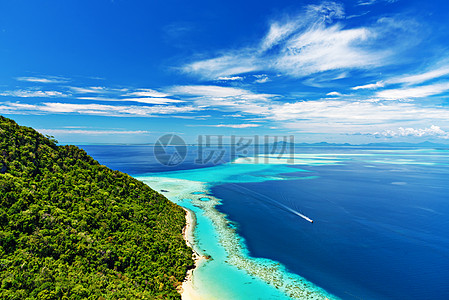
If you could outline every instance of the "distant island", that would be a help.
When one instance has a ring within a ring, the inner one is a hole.
[[[87,155],[85,151],[75,146],[58,146],[54,139],[44,136],[31,128],[20,126],[10,119],[0,116],[0,299],[59,299],[63,298],[78,299],[181,299],[176,289],[184,279],[188,269],[193,267],[192,252],[183,238],[182,231],[186,223],[184,210],[144,184],[126,174],[108,169]]]
[[[428,148],[432,148],[439,147],[448,148],[449,144],[440,143],[436,143],[428,141],[418,143],[398,142],[389,142],[391,143],[386,142],[372,143],[361,144],[339,143],[330,143],[326,142],[312,143],[294,143],[294,144],[284,141],[280,141],[272,144],[285,147],[292,145],[295,147],[362,147],[366,147],[397,148],[417,147]]]

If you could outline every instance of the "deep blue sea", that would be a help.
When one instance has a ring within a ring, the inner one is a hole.
[[[297,148],[294,152],[314,158],[314,163],[304,160],[304,164],[291,165],[292,171],[285,175],[283,180],[239,183],[215,183],[210,190],[212,195],[222,200],[217,209],[226,214],[244,240],[251,256],[270,259],[282,263],[290,272],[298,274],[327,291],[343,299],[449,299],[449,149],[416,149],[410,148],[390,149],[342,148]],[[199,168],[194,162],[196,154],[193,148],[188,153],[186,162],[174,168],[160,165],[154,158],[151,146],[80,146],[101,163],[132,175]],[[286,206],[313,219],[313,224],[291,213]]]

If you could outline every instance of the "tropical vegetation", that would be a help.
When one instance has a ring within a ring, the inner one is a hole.
[[[20,126],[10,119],[0,116],[0,299],[180,299],[176,288],[184,278],[188,269],[193,265],[191,249],[187,247],[182,235],[186,215],[182,209],[143,183],[121,172],[112,170],[98,163],[83,150],[75,146],[59,146],[53,138],[45,136],[28,127]]]

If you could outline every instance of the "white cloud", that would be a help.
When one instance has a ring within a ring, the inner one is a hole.
[[[191,101],[194,105],[185,106],[163,105],[150,106],[87,104],[55,103],[26,104],[18,102],[0,104],[0,113],[27,114],[74,114],[107,116],[158,117],[165,116],[197,119],[196,114],[188,114],[197,111],[216,110],[227,111],[235,113],[234,117],[247,116],[253,116],[258,121],[264,121],[263,126],[274,126],[300,132],[335,134],[341,134],[382,132],[391,128],[432,128],[437,132],[431,125],[437,123],[441,126],[449,126],[449,108],[442,106],[423,106],[416,102],[380,101],[376,102],[364,101],[348,101],[333,99],[327,99],[311,101],[284,102],[274,100],[274,95],[258,94],[242,89],[228,87],[206,86],[178,86],[170,89],[174,94],[181,95],[185,101]],[[262,126],[257,123],[246,123],[244,124],[218,124],[218,127],[241,128],[248,128]]]
[[[262,41],[261,46],[261,50],[267,50],[271,48],[280,42],[284,40],[293,33],[300,27],[302,27],[302,20],[297,20],[293,21],[286,21],[283,25],[278,22],[273,22],[270,26],[269,31]]]
[[[176,86],[169,89],[170,92],[181,97],[183,99],[192,101],[197,107],[230,111],[246,112],[262,116],[267,112],[267,108],[270,104],[270,101],[279,96],[271,94],[254,93],[245,89],[229,87],[225,87],[210,85],[191,85],[187,86]]]
[[[200,97],[208,97],[212,99],[218,99],[231,98],[241,100],[266,100],[277,95],[269,94],[258,94],[244,89],[231,87],[225,87],[213,85],[187,85],[185,86],[174,86],[168,90],[174,94],[181,95],[195,96]]]
[[[134,102],[150,104],[159,104],[176,103],[180,103],[184,102],[183,100],[167,98],[170,94],[165,93],[152,89],[140,88],[142,89],[116,88],[110,88],[104,87],[98,86],[100,87],[68,87],[73,91],[78,94],[97,94],[94,96],[79,96],[75,99],[97,101],[122,102]]]
[[[92,130],[70,129],[35,129],[38,131],[43,134],[52,135],[71,135],[75,134],[80,135],[127,135],[146,134],[150,133],[149,131],[135,130],[137,131],[115,130]]]
[[[14,103],[8,102],[0,106],[0,112],[5,113],[39,114],[62,113],[89,115],[114,116],[118,117],[123,116],[148,117],[155,117],[168,115],[188,113],[200,110],[200,108],[189,106],[184,106],[180,107],[171,105],[143,106],[136,106],[132,105],[128,106],[119,106],[96,104],[77,104],[67,103],[49,102],[31,105],[32,104]]]
[[[364,0],[362,1],[358,1],[358,5],[361,6],[367,6],[375,4],[378,0]]]
[[[109,94],[121,95],[130,91],[128,88],[114,88],[102,86],[100,86],[80,87],[72,86],[67,87],[75,93],[80,94]],[[141,89],[139,89],[135,91],[141,91]]]
[[[391,84],[401,84],[404,86],[411,86],[426,82],[434,79],[438,79],[449,76],[449,65],[444,61],[436,64],[439,65],[444,65],[420,73],[414,74],[405,75],[397,76],[387,79],[373,83],[352,87],[351,89],[355,90],[368,89],[375,89],[384,87]]]
[[[38,98],[59,97],[64,97],[68,96],[68,95],[58,91],[51,91],[31,90],[15,90],[13,91],[8,91],[2,92],[1,91],[0,96],[7,96],[23,98],[27,98],[34,97]]]
[[[366,89],[374,89],[383,87],[387,85],[394,84],[416,85],[430,80],[440,78],[449,75],[449,68],[448,64],[443,66],[435,69],[420,73],[411,75],[406,75],[398,76],[371,84],[369,84],[358,86],[352,88],[353,90]]]
[[[271,81],[269,77],[267,76],[269,75],[264,74],[260,74],[258,75],[254,75],[255,78],[258,78],[253,82],[258,83],[265,83]]]
[[[199,120],[206,120],[211,118],[211,115],[187,115],[189,116],[183,115],[172,115],[169,117],[174,118],[182,119]]]
[[[321,133],[346,133],[379,131],[400,124],[404,127],[423,126],[430,126],[431,122],[439,121],[443,124],[449,124],[449,108],[442,106],[423,106],[416,102],[355,100],[350,101],[334,99],[327,99],[311,101],[303,101],[289,102],[275,101],[277,95],[256,94],[246,90],[228,87],[206,86],[178,86],[169,90],[173,93],[181,95],[181,97],[190,97],[195,104],[203,109],[215,109],[235,112],[239,114],[252,115],[260,121],[264,120],[284,128],[306,132]],[[328,96],[341,96],[339,92],[331,92]]]
[[[399,0],[359,0],[358,3],[359,6],[369,6],[377,3],[381,1],[389,3],[393,3]]]
[[[445,66],[440,68],[426,72],[414,75],[402,76],[393,78],[387,81],[387,83],[392,84],[397,83],[416,84],[425,82],[433,79],[438,78],[445,76],[449,74],[449,66]]]
[[[306,132],[321,133],[346,133],[379,131],[400,124],[404,127],[423,126],[430,126],[429,123],[437,121],[449,125],[449,108],[441,106],[424,106],[414,102],[354,100],[350,101],[333,99],[327,99],[311,101],[284,102],[275,100],[276,95],[256,94],[246,90],[228,87],[206,86],[181,86],[174,87],[169,91],[182,96],[191,96],[195,104],[204,109],[216,109],[235,112],[235,113],[255,116],[259,120],[264,120],[284,128]],[[328,96],[343,96],[337,92],[330,92]]]
[[[31,82],[36,83],[63,83],[68,82],[68,79],[60,77],[52,76],[50,77],[17,77],[16,79],[19,81]]]
[[[262,125],[258,124],[219,124],[217,125],[210,125],[208,126],[215,127],[233,128],[237,129],[246,128],[250,128],[259,127]]]
[[[77,99],[84,100],[99,101],[120,102],[135,102],[149,104],[159,104],[178,103],[182,103],[186,101],[176,99],[164,98],[153,98],[149,97],[131,98],[116,98],[96,97],[77,97]]]
[[[170,96],[169,94],[164,93],[151,89],[138,89],[138,90],[131,92],[125,95],[126,96],[146,97],[157,98],[164,98]]]
[[[245,117],[241,114],[237,113],[234,114],[224,115],[222,116],[224,117],[239,118]]]
[[[104,93],[108,90],[104,87],[99,86],[97,87],[70,87],[70,89],[77,93],[83,94],[92,93],[96,94],[103,93]]]
[[[316,5],[311,5],[307,6],[306,10],[307,10],[306,16],[311,19],[318,22],[323,21],[327,23],[331,23],[335,19],[342,19],[345,15],[344,8],[342,4],[331,1],[325,1],[320,4]]]
[[[377,92],[374,96],[380,98],[387,100],[394,100],[416,98],[421,98],[440,94],[449,90],[449,81],[444,83],[440,83],[409,88],[389,89]]]
[[[165,98],[160,98],[142,97],[140,98],[125,98],[119,99],[119,101],[123,101],[136,102],[150,104],[158,104],[177,103],[181,103],[185,102],[185,101],[177,99]]]
[[[331,27],[325,27],[322,25],[297,35],[291,38],[287,41],[280,54],[273,63],[273,67],[282,72],[295,77],[299,77],[330,70],[358,68],[364,68],[379,65],[381,60],[381,55],[370,51],[364,50],[362,46],[364,42],[373,37],[374,35],[371,31],[365,28],[351,29],[344,29],[339,25],[335,25]]]
[[[301,77],[327,71],[350,69],[363,69],[375,67],[390,63],[385,59],[393,54],[386,50],[392,44],[378,42],[390,34],[390,29],[398,30],[397,23],[384,21],[369,27],[346,28],[341,24],[331,24],[334,20],[344,18],[344,11],[342,5],[332,2],[324,2],[319,5],[310,5],[299,15],[279,21],[272,22],[266,35],[252,46],[226,51],[217,57],[193,62],[184,66],[183,71],[197,75],[205,79],[214,79],[220,77],[230,77],[241,74],[264,70],[278,72],[294,77]],[[401,41],[406,38],[405,29],[401,28],[401,38],[395,39]],[[378,45],[384,45],[383,49]]]
[[[401,127],[397,130],[385,130],[381,132],[376,132],[371,135],[379,137],[385,137],[389,138],[396,137],[405,137],[409,136],[420,137],[437,137],[445,139],[449,139],[449,132],[444,131],[440,127],[435,125],[431,125],[430,128],[421,128],[417,129],[413,128],[405,128]]]
[[[185,72],[199,75],[205,79],[215,79],[221,77],[226,77],[256,71],[263,67],[259,66],[256,57],[252,57],[251,52],[255,52],[253,49],[243,50],[244,51],[230,53],[216,58],[208,59],[195,62],[186,65],[181,69]]]
[[[217,80],[224,81],[240,81],[244,79],[244,77],[238,76],[234,76],[230,77],[218,77]]]
[[[226,87],[211,85],[188,85],[184,86],[174,86],[169,90],[176,94],[186,95],[199,96],[222,97],[230,97],[242,95],[248,93],[248,91],[242,89],[230,87]]]
[[[166,114],[181,113],[196,110],[195,108],[191,107],[163,106],[117,106],[94,104],[79,104],[57,103],[43,103],[43,107],[38,108],[43,111],[65,113],[77,112],[83,114],[99,114],[115,116],[129,115],[140,116],[165,115]]]
[[[449,109],[443,106],[427,106],[414,102],[401,102],[394,99],[420,97],[436,94],[449,89],[449,83],[439,83],[433,85],[378,91],[376,101],[368,101],[354,100],[355,95],[351,95],[352,101],[345,101],[340,98],[332,98],[310,101],[295,101],[277,95],[261,93],[243,88],[214,85],[188,85],[168,87],[160,92],[152,89],[113,89],[106,87],[89,87],[94,91],[103,91],[90,95],[80,95],[80,99],[94,101],[86,104],[60,103],[53,103],[48,100],[44,103],[31,104],[18,102],[9,102],[0,104],[0,113],[27,114],[75,114],[109,116],[154,117],[169,116],[173,118],[210,118],[206,116],[198,116],[191,112],[216,110],[237,116],[246,116],[246,124],[219,124],[213,126],[233,128],[248,128],[262,126],[252,121],[264,121],[263,126],[288,129],[293,131],[317,133],[365,133],[380,132],[394,128],[432,128],[431,125],[436,123],[442,127],[449,126]],[[40,91],[20,90],[22,97],[41,92],[47,97],[57,97],[63,94],[62,92],[53,93]],[[123,101],[139,102],[152,105],[129,105]],[[347,96],[336,91],[327,94],[334,97]],[[111,101],[123,103],[97,103],[100,101]],[[265,74],[259,74],[253,78],[264,78]]]
[[[69,87],[72,91],[78,94],[95,94],[100,96],[79,96],[75,98],[83,100],[100,101],[111,101],[109,102],[125,101],[130,102],[128,101],[150,104],[182,103],[182,100],[176,99],[167,98],[170,94],[165,93],[152,89],[142,88],[138,89],[122,88],[111,88],[99,86],[97,87]]]
[[[366,89],[375,89],[380,87],[384,87],[385,83],[381,81],[371,84],[369,84],[358,86],[352,87],[351,89],[355,90]]]
[[[288,103],[272,105],[266,114],[266,118],[275,122],[286,128],[297,130],[304,132],[321,133],[345,133],[382,131],[386,128],[390,128],[401,124],[403,127],[428,126],[436,121],[449,126],[449,109],[441,106],[429,107],[420,106],[412,102],[378,102],[356,101],[330,100],[320,100],[318,101],[301,101],[293,103]]]
[[[265,78],[256,79],[255,82],[256,83],[265,83],[270,81],[271,80],[267,77],[263,77]]]

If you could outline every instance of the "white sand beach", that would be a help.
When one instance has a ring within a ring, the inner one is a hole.
[[[184,208],[186,212],[186,226],[183,231],[183,235],[185,240],[187,244],[193,251],[193,256],[195,268],[206,258],[198,254],[194,249],[192,244],[193,234],[194,229],[196,221],[194,213],[189,210]],[[183,300],[201,300],[203,299],[193,285],[193,271],[196,269],[192,269],[187,272],[186,277],[182,285],[177,289],[180,293]]]

